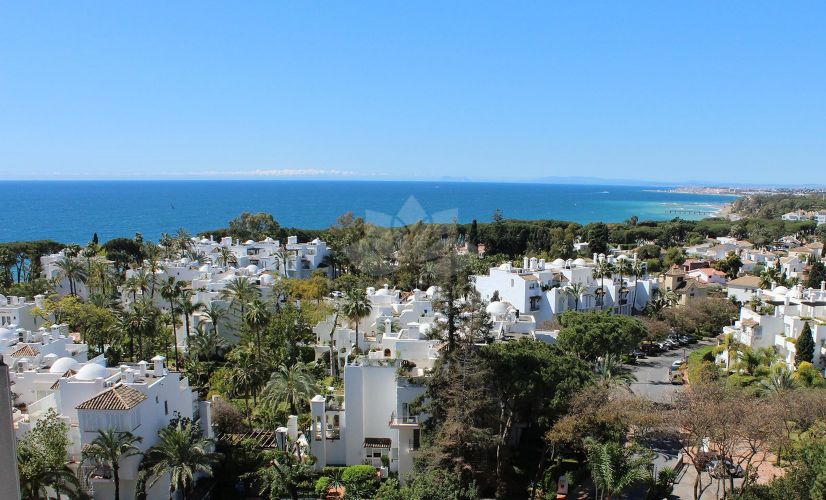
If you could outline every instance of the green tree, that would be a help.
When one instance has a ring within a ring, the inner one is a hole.
[[[166,282],[161,286],[161,296],[168,301],[170,310],[170,326],[174,347],[176,368],[180,367],[180,360],[178,354],[178,344],[176,332],[176,322],[175,305],[178,301],[182,289],[180,283],[177,282],[174,277],[170,276]]]
[[[822,281],[826,281],[826,266],[822,261],[816,260],[810,267],[809,271],[808,278],[806,285],[810,288],[819,288]]]
[[[795,364],[797,366],[802,362],[812,363],[814,356],[815,345],[810,325],[807,321],[803,327],[801,333],[796,341]]]
[[[610,500],[614,495],[618,495],[635,484],[644,480],[650,476],[650,468],[651,462],[648,456],[641,454],[639,448],[633,447],[627,447],[617,442],[599,443],[588,439],[586,446],[588,462],[596,492],[596,498],[601,499],[605,498]]]
[[[318,390],[315,378],[308,366],[303,363],[297,363],[289,367],[283,365],[271,375],[270,379],[266,386],[263,398],[275,406],[285,404],[292,415],[298,415],[300,410],[304,409]]]
[[[71,494],[78,492],[80,486],[77,478],[67,466],[68,449],[71,442],[68,436],[68,427],[58,416],[54,409],[49,409],[44,417],[38,420],[32,430],[23,437],[18,443],[17,451],[18,455],[18,464],[21,486],[21,492],[24,498],[33,500],[47,497],[46,492],[48,488],[53,488],[59,493]]]
[[[263,213],[259,213],[253,214],[248,212],[244,212],[229,222],[229,234],[238,240],[243,241],[249,240],[260,241],[269,236],[274,237],[278,237],[281,229],[279,223],[275,220],[271,214]]]
[[[359,325],[360,321],[371,313],[372,309],[372,305],[364,290],[359,288],[355,288],[347,291],[341,308],[342,313],[354,324],[356,337],[355,348],[359,350]]]
[[[128,432],[118,432],[111,428],[104,431],[98,429],[98,436],[82,450],[83,461],[92,463],[95,467],[90,475],[102,468],[112,470],[115,492],[114,500],[120,500],[120,465],[121,461],[132,456],[141,455],[140,451],[135,445],[143,439]]]
[[[208,476],[212,475],[213,467],[221,459],[221,455],[212,451],[214,447],[214,441],[203,437],[199,425],[185,419],[180,419],[161,429],[158,434],[159,442],[147,450],[141,465],[142,475],[150,488],[160,479],[166,477],[170,477],[170,497],[179,492],[185,500],[192,484],[195,474],[202,473]]]
[[[368,465],[354,465],[345,468],[342,474],[342,481],[345,486],[346,498],[357,500],[373,498],[376,491],[379,485],[379,481],[377,476],[375,467]]]
[[[574,311],[578,311],[578,307],[582,296],[587,290],[587,285],[579,282],[575,282],[564,288],[563,290],[565,294],[573,298],[575,303],[575,307]]]
[[[560,317],[561,329],[558,338],[557,344],[563,349],[586,361],[593,362],[599,357],[608,354],[619,356],[631,352],[646,336],[645,326],[637,319],[622,315],[613,315],[599,311],[580,313],[570,311],[563,313]]]
[[[259,469],[250,475],[261,483],[260,494],[267,494],[271,500],[280,500],[285,495],[294,500],[301,498],[300,484],[307,482],[313,475],[313,470],[311,458],[302,454],[301,447],[291,441],[284,450],[276,450],[265,454],[267,466]]]

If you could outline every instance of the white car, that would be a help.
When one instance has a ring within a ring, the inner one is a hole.
[[[674,370],[680,369],[680,368],[684,363],[684,361],[679,359],[677,360],[676,360],[672,363],[671,368]]]

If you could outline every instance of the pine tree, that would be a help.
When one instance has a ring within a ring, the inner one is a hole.
[[[467,240],[471,245],[478,245],[478,227],[477,220],[473,218],[471,225],[468,235]]]
[[[811,266],[808,275],[807,287],[811,288],[819,288],[822,281],[826,281],[826,267],[821,261],[815,261]]]
[[[803,361],[811,363],[813,361],[815,345],[809,323],[805,323],[801,333],[796,342],[795,365],[797,366]]]

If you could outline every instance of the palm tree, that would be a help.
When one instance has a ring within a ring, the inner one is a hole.
[[[161,296],[169,302],[170,312],[170,322],[175,354],[176,370],[180,365],[180,361],[178,355],[178,344],[176,332],[176,327],[175,304],[178,300],[181,290],[181,285],[176,281],[174,277],[169,277],[168,279],[161,288]]]
[[[596,499],[610,499],[614,495],[618,495],[636,483],[646,479],[650,474],[650,459],[644,455],[640,455],[635,447],[626,447],[617,442],[599,443],[588,437],[586,443],[587,459],[596,491]]]
[[[228,266],[231,264],[237,265],[238,262],[236,257],[228,247],[220,247],[219,254],[216,259],[222,266]]]
[[[174,243],[177,248],[182,256],[192,247],[192,235],[182,228],[179,228],[174,238]]]
[[[606,292],[604,286],[604,282],[605,278],[611,275],[613,271],[613,267],[606,259],[596,261],[592,273],[593,279],[600,279],[600,287],[601,293],[599,293],[600,297],[600,309],[604,309],[604,305]]]
[[[596,361],[594,365],[594,377],[597,384],[607,387],[621,386],[629,390],[631,385],[638,380],[631,371],[624,367],[616,355],[612,354],[607,354]]]
[[[114,500],[119,500],[120,493],[119,474],[121,461],[127,458],[142,454],[135,445],[143,439],[128,432],[119,432],[109,427],[106,431],[98,430],[98,436],[82,450],[83,461],[91,461],[97,466],[90,475],[100,467],[112,469],[115,491]]]
[[[787,368],[784,364],[778,364],[772,371],[772,372],[768,379],[761,382],[761,385],[764,392],[779,393],[795,388],[797,384],[796,383],[792,371]]]
[[[212,324],[212,328],[215,334],[218,335],[218,327],[220,322],[227,317],[227,310],[219,305],[215,301],[209,303],[209,306],[205,309],[204,313],[211,322]]]
[[[195,327],[196,334],[191,337],[191,350],[195,353],[196,357],[203,360],[207,360],[212,357],[219,358],[219,351],[227,346],[227,342],[220,336],[214,328],[209,331],[204,331],[201,324]]]
[[[266,386],[263,399],[277,406],[283,404],[287,405],[292,415],[297,415],[301,407],[308,403],[317,391],[316,381],[309,369],[304,363],[299,362],[289,367],[283,365],[275,372],[271,376]]]
[[[87,275],[83,265],[76,257],[72,257],[67,255],[57,262],[57,265],[60,270],[60,275],[69,282],[70,294],[74,296],[77,296],[76,284],[78,281],[85,282]]]
[[[644,275],[645,269],[643,262],[635,258],[631,265],[631,273],[634,278],[634,287],[632,297],[632,315],[636,308],[636,294],[638,286],[638,281],[640,277]]]
[[[141,466],[145,472],[149,487],[153,486],[157,481],[169,475],[170,479],[170,499],[179,491],[185,500],[188,492],[196,473],[201,473],[211,476],[214,465],[222,458],[221,454],[211,451],[214,445],[214,440],[202,437],[199,426],[187,420],[179,420],[159,430],[159,442],[147,450],[144,460]]]
[[[256,297],[252,302],[250,302],[247,310],[243,318],[245,322],[254,333],[256,341],[256,349],[259,356],[261,355],[261,340],[260,335],[262,330],[269,324],[271,316],[266,304]]]
[[[726,353],[726,368],[728,371],[732,371],[732,365],[731,361],[733,352],[735,355],[735,359],[737,359],[737,353],[741,350],[743,346],[735,337],[732,333],[727,333],[722,340],[714,349],[714,353],[718,355],[724,352]]]
[[[194,313],[203,310],[205,306],[199,302],[192,303],[192,299],[194,295],[191,289],[184,289],[180,291],[178,298],[178,306],[185,319],[185,330],[187,338],[187,343],[189,343],[191,318]]]
[[[587,286],[583,283],[577,282],[569,285],[563,289],[564,293],[574,298],[575,304],[575,311],[578,311],[578,307],[582,296],[587,290]]]
[[[245,407],[248,423],[251,427],[251,418],[249,400],[251,394],[255,404],[256,392],[256,388],[260,382],[258,369],[252,369],[260,364],[256,355],[254,349],[250,349],[248,345],[240,345],[231,351],[228,357],[230,358],[231,374],[230,382],[232,387],[232,392],[237,396],[243,396],[245,401]]]
[[[355,349],[359,350],[359,323],[361,319],[368,316],[372,310],[372,305],[364,290],[360,288],[353,288],[346,293],[342,306],[342,312],[351,322],[355,324],[355,332],[356,336]]]
[[[248,278],[241,276],[236,276],[231,280],[221,292],[220,295],[224,300],[229,300],[231,305],[238,305],[240,310],[241,317],[243,318],[245,312],[246,304],[248,304],[260,295],[260,291]]]
[[[71,498],[83,498],[81,491],[81,485],[76,474],[72,470],[69,466],[65,464],[57,468],[49,468],[41,471],[31,477],[21,479],[20,489],[22,500],[40,500],[46,498],[50,498],[48,494],[50,489],[54,490],[57,494],[59,499],[62,494],[66,494]],[[18,467],[21,468],[27,465],[19,454],[18,457]]]

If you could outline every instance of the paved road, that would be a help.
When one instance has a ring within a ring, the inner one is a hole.
[[[696,344],[666,352],[660,355],[638,360],[637,364],[633,371],[638,381],[631,386],[632,391],[637,394],[659,403],[671,403],[677,391],[682,390],[680,386],[670,384],[669,369],[675,360],[684,359],[695,349],[711,344],[712,342],[705,340]],[[667,466],[674,467],[681,447],[678,441],[661,440],[653,443],[647,443],[655,453],[654,460],[655,471]],[[676,498],[683,498],[683,492],[680,491]],[[675,494],[678,493],[675,487]],[[691,498],[690,494],[687,498]]]

